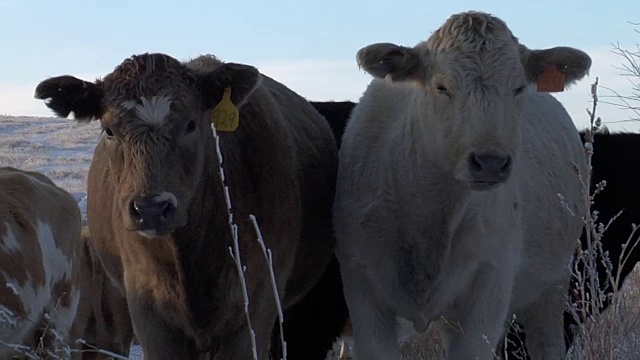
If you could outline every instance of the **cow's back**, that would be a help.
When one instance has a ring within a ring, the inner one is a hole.
[[[56,186],[42,174],[25,172],[10,168],[1,168],[0,173],[0,234],[2,241],[0,245],[0,283],[8,285],[0,287],[0,340],[9,344],[22,344],[35,349],[44,331],[52,331],[66,339],[76,312],[79,296],[77,285],[80,273],[76,266],[80,252],[80,211],[71,195]],[[44,347],[53,346],[49,341],[53,341],[50,334],[44,338]],[[0,346],[0,357],[8,356],[7,349]]]
[[[299,271],[303,269],[323,269],[332,258],[335,244],[332,227],[331,212],[333,202],[338,161],[338,150],[333,133],[327,122],[308,101],[285,86],[263,75],[263,86],[270,92],[273,99],[277,99],[286,131],[288,132],[294,154],[295,174],[298,184],[302,209],[302,233],[295,257],[296,261],[285,291],[288,298],[288,303],[295,302],[302,294],[306,293],[321,275],[321,270],[309,279],[309,271]]]

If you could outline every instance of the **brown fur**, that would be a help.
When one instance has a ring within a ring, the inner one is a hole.
[[[124,293],[116,287],[106,273],[89,244],[90,240],[90,232],[88,226],[83,226],[82,231],[83,255],[83,275],[81,287],[81,296],[72,332],[72,339],[83,339],[88,345],[79,346],[80,352],[77,357],[85,360],[100,359],[112,359],[100,353],[95,349],[104,350],[124,356],[128,356],[133,336],[133,330]]]
[[[211,110],[220,100],[225,86],[232,86],[232,99],[240,111],[240,126],[234,133],[220,133],[220,142],[233,208],[249,292],[251,320],[257,337],[259,358],[266,359],[276,312],[266,264],[249,219],[250,213],[256,216],[267,246],[273,253],[274,270],[284,307],[296,302],[314,284],[332,255],[334,245],[330,217],[337,163],[336,145],[328,125],[306,101],[287,88],[246,65],[223,63],[212,57],[203,57],[185,65],[163,54],[146,54],[129,58],[111,74],[93,85],[105,94],[100,107],[92,111],[115,136],[112,140],[103,137],[96,148],[88,183],[88,219],[92,235],[90,241],[107,272],[126,293],[135,331],[147,357],[154,359],[197,358],[250,359],[249,332],[245,320],[239,280],[229,252],[231,241],[225,202],[220,182],[215,146],[210,127]],[[165,191],[173,192],[179,201],[175,217],[159,237],[148,239],[133,231],[136,225],[129,217],[130,205],[133,198]],[[152,129],[122,107],[121,103],[158,95],[172,98],[170,118],[161,127]],[[35,92],[39,98],[56,97],[46,89],[54,88],[55,78],[41,83]],[[184,131],[190,121],[198,123],[195,132],[185,136]],[[52,108],[62,114],[67,108]]]

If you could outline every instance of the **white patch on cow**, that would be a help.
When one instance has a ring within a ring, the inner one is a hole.
[[[0,270],[7,281],[6,286],[11,288],[20,298],[26,314],[24,318],[14,317],[14,322],[10,329],[5,326],[0,327],[0,340],[9,343],[19,343],[30,331],[44,313],[49,314],[50,320],[55,326],[58,333],[64,336],[68,334],[77,310],[79,299],[79,291],[76,287],[69,296],[71,306],[67,307],[60,306],[57,299],[53,299],[52,286],[62,279],[72,279],[72,259],[68,258],[57,246],[53,233],[49,224],[37,220],[37,233],[42,255],[40,259],[33,258],[31,263],[23,265],[43,266],[46,281],[42,287],[36,288],[32,281],[22,286],[6,272]],[[0,350],[0,357],[5,356]],[[4,315],[10,316],[7,311]]]
[[[18,291],[14,284],[10,283],[6,283],[5,286],[10,289],[13,294],[16,295],[18,294]]]
[[[48,290],[51,297],[51,288],[56,282],[64,279],[71,280],[73,267],[72,259],[68,257],[59,249],[57,245],[51,229],[48,224],[38,221],[38,232],[42,249],[42,253],[48,255],[43,257],[43,265],[45,272],[48,276],[44,291]],[[72,286],[72,294],[68,294],[70,301],[70,307],[65,307],[59,306],[58,299],[50,299],[48,311],[52,322],[56,325],[57,330],[63,334],[67,334],[69,331],[76,313],[80,295],[79,291],[77,287]]]
[[[178,205],[177,197],[172,193],[168,192],[162,192],[162,193],[154,198],[155,201],[158,202],[168,201],[170,203],[175,207],[179,206]]]
[[[154,238],[158,236],[157,234],[157,230],[155,229],[149,229],[151,230],[138,231],[139,234],[147,238]]]
[[[12,310],[1,304],[0,305],[0,334],[7,331],[12,331],[15,329],[17,321],[17,316]]]
[[[143,121],[148,124],[155,125],[160,125],[165,122],[170,111],[171,99],[166,96],[152,96],[151,98],[141,97],[141,104],[131,100],[126,101],[122,103],[123,108],[130,110],[134,109],[137,116]]]
[[[397,334],[398,342],[403,343],[408,341],[415,336],[419,332],[417,332],[413,323],[405,319],[400,317],[396,317],[397,325]]]
[[[2,237],[2,242],[0,245],[0,249],[2,253],[16,252],[20,250],[20,245],[17,240],[15,234],[9,224],[5,222],[5,226],[8,230],[6,235]]]
[[[121,103],[121,107],[126,110],[131,110],[135,108],[138,103],[134,100],[126,100]]]

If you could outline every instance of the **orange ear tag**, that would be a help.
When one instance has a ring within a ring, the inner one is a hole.
[[[545,70],[537,79],[537,91],[542,92],[563,92],[565,87],[565,74],[560,71],[556,65],[548,65]]]
[[[232,132],[236,130],[239,124],[239,112],[237,108],[231,100],[231,87],[226,87],[221,100],[214,108],[212,112],[212,121],[217,131],[225,131]]]

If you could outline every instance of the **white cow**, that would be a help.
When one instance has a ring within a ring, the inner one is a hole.
[[[374,77],[350,118],[342,141],[334,218],[345,293],[353,325],[356,359],[399,359],[399,325],[408,323],[421,333],[432,323],[441,330],[450,359],[490,359],[504,331],[508,314],[514,313],[527,332],[527,345],[532,359],[560,359],[563,353],[562,314],[569,279],[568,264],[581,230],[583,208],[580,179],[575,168],[585,171],[586,165],[578,132],[562,105],[548,94],[539,92],[530,84],[555,74],[548,69],[559,70],[568,85],[587,75],[592,59],[580,50],[564,47],[531,51],[519,43],[502,20],[485,13],[469,12],[452,16],[428,40],[411,48],[385,43],[369,45],[357,53],[358,64]]]

